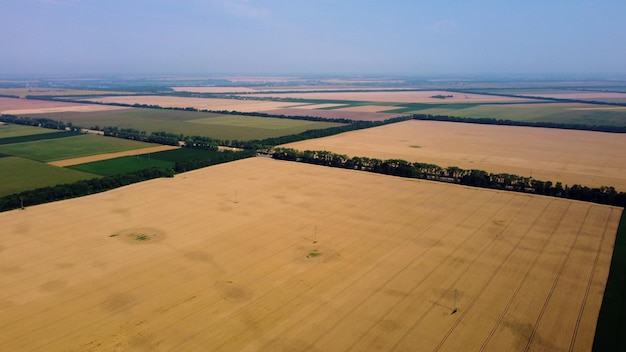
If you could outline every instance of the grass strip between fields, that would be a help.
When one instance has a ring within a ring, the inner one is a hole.
[[[626,212],[623,211],[618,229],[608,278],[597,323],[593,347],[593,351],[626,351]]]

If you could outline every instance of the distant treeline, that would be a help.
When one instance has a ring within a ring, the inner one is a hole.
[[[163,177],[173,177],[175,171],[152,168],[131,173],[79,181],[71,184],[63,184],[31,190],[5,196],[0,198],[0,212],[14,209],[66,199],[78,197],[101,192],[143,181]]]
[[[217,150],[218,146],[228,146],[237,148],[257,150],[270,148],[277,145],[309,139],[329,136],[350,131],[369,128],[402,121],[410,120],[411,116],[404,116],[380,121],[352,121],[348,124],[322,129],[308,130],[297,134],[268,138],[261,140],[242,141],[238,140],[224,140],[201,136],[188,136],[161,131],[149,133],[140,130],[129,128],[120,128],[112,126],[91,126],[88,128],[102,131],[107,136],[168,145],[178,145],[181,141],[185,147],[212,150]],[[75,126],[71,123],[66,123],[46,118],[34,118],[10,115],[0,115],[0,121],[10,123],[42,127],[60,130],[69,129],[76,131],[80,131],[82,127]],[[276,117],[271,115],[254,113],[249,116]],[[289,118],[284,116],[278,118]],[[234,114],[240,113],[228,112]]]
[[[612,102],[598,101],[594,100],[574,99],[560,98],[540,96],[524,95],[515,94],[499,93],[488,92],[472,90],[449,90],[449,89],[445,91],[469,94],[470,93],[476,94],[498,96],[516,98],[534,99],[541,100],[557,102],[568,103],[579,103],[599,105],[620,106],[626,106],[626,103]]]
[[[540,122],[518,121],[505,119],[485,118],[478,118],[462,117],[439,115],[413,114],[412,118],[416,120],[444,121],[449,122],[461,122],[479,124],[515,126],[537,127],[561,129],[594,131],[601,132],[626,133],[626,126],[589,125],[585,124],[560,123],[556,122]]]
[[[7,114],[0,114],[0,122],[16,124],[39,127],[50,128],[48,129],[64,130],[69,129],[74,130],[79,129],[75,127],[70,123],[65,123],[61,121],[58,121],[47,118],[36,118],[24,117]]]
[[[612,187],[591,188],[579,185],[563,186],[560,182],[542,181],[526,177],[504,173],[496,174],[474,169],[466,170],[454,166],[443,168],[437,165],[417,162],[413,163],[398,159],[383,160],[364,157],[351,157],[326,151],[299,151],[288,148],[277,148],[272,151],[272,157],[276,159],[302,162],[319,165],[365,171],[403,177],[422,179],[453,183],[470,186],[538,194],[624,207],[626,203],[626,193],[617,191]]]
[[[354,120],[339,118],[326,118],[315,116],[297,116],[278,114],[271,114],[259,112],[242,112],[230,110],[219,110],[199,109],[192,107],[163,107],[159,105],[151,104],[133,104],[110,102],[104,102],[77,100],[70,98],[63,98],[48,96],[27,96],[26,99],[41,100],[50,100],[54,101],[75,103],[88,104],[105,105],[134,108],[155,109],[210,113],[215,113],[229,115],[234,115],[260,117],[279,118],[323,122],[327,122],[344,123],[349,124],[354,122]],[[223,99],[224,95],[218,95],[214,96],[202,96],[205,98],[218,98]],[[168,94],[165,96],[181,96],[186,97],[186,94]],[[255,100],[269,100],[267,98]],[[90,96],[81,96],[82,99]],[[110,97],[115,95],[106,95]],[[197,95],[199,93],[192,93]],[[188,95],[195,97],[195,95]]]

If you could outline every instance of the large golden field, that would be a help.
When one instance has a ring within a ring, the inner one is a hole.
[[[526,127],[484,125],[460,123],[412,120],[369,129],[355,131],[338,135],[288,144],[283,146],[301,150],[326,150],[351,156],[361,156],[383,159],[401,159],[413,162],[433,163],[443,167],[456,166],[465,169],[479,169],[495,173],[506,173],[532,177],[539,180],[557,182],[570,185],[577,184],[593,187],[612,186],[621,191],[626,191],[626,139],[623,134]]]
[[[0,351],[410,351],[589,351],[603,294],[621,208],[525,194],[495,191],[261,158],[252,158],[181,174],[172,179],[157,179],[91,196],[0,213]]]

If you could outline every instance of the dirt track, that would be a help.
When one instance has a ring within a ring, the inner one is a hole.
[[[55,166],[63,167],[81,164],[91,162],[105,160],[119,157],[128,156],[140,155],[175,149],[177,149],[180,147],[172,146],[167,146],[163,145],[163,146],[150,147],[146,148],[130,150],[121,152],[101,154],[91,156],[60,160],[47,163]]]

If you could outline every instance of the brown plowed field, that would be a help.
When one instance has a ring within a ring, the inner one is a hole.
[[[402,351],[460,351],[590,350],[609,266],[621,208],[508,192],[501,192],[260,158],[253,158],[185,173],[172,179],[157,179],[91,196],[0,213],[0,351],[350,351],[377,350]]]
[[[456,166],[465,169],[479,169],[495,173],[506,173],[532,177],[544,181],[561,182],[569,185],[578,184],[591,187],[612,186],[621,191],[626,191],[626,140],[623,134],[525,127],[483,125],[475,124],[411,120],[370,129],[360,130],[333,136],[288,144],[282,146],[303,150],[326,150],[351,156],[361,156],[383,159],[401,159],[409,161],[437,164],[443,167]]]

